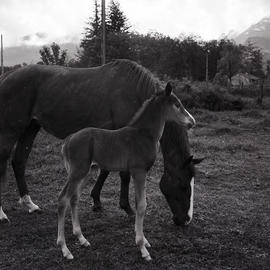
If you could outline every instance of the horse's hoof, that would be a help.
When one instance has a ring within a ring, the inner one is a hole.
[[[103,211],[103,208],[101,204],[94,204],[92,208],[93,211],[95,212],[99,212]]]
[[[0,224],[10,224],[10,220],[7,218],[2,218],[4,219],[0,219]]]
[[[130,218],[131,218],[135,217],[135,213],[132,208],[128,208],[130,209],[126,209],[125,211]]]
[[[121,206],[120,204],[120,208],[124,210],[128,216],[132,218],[133,217],[135,216],[135,213],[133,209],[129,206]]]

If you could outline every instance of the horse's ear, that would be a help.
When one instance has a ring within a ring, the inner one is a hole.
[[[193,164],[195,165],[200,163],[206,158],[202,157],[204,158],[198,158],[192,159]]]
[[[172,91],[172,87],[170,83],[168,82],[165,89],[165,94],[166,96],[170,96]]]

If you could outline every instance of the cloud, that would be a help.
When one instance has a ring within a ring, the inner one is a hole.
[[[34,34],[36,35],[35,36],[39,38],[39,39],[43,39],[47,37],[49,35],[47,33],[43,32],[38,32]]]
[[[212,0],[119,0],[121,8],[128,19],[132,29],[144,33],[151,31],[157,31],[169,36],[176,37],[183,33],[189,34],[193,33],[201,36],[205,39],[212,39],[217,38],[223,33],[227,33],[232,29],[241,32],[251,25],[255,23],[265,16],[270,14],[270,0],[221,0],[223,1]],[[93,16],[94,8],[94,0],[56,0],[0,0],[0,16],[1,20],[0,31],[4,36],[4,42],[6,46],[11,46],[23,44],[29,44],[42,45],[46,43],[57,42],[68,42],[72,40],[79,42],[89,17]],[[111,2],[107,0],[107,5]]]
[[[37,44],[41,43],[42,44],[46,43],[46,39],[48,35],[47,33],[43,32],[37,32],[37,33],[25,35],[20,38],[21,42],[21,45],[28,45]]]

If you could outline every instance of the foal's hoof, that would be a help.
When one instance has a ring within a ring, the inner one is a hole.
[[[146,261],[151,261],[152,259],[150,255],[146,255],[148,256],[142,258]]]
[[[34,213],[41,214],[43,212],[42,209],[37,206],[37,208],[30,209],[27,211],[31,214]]]
[[[85,242],[81,243],[81,246],[84,247],[89,247],[90,245],[90,243],[86,240]]]
[[[74,256],[70,253],[67,254],[63,256],[68,260],[73,260],[74,258]]]
[[[101,203],[97,203],[99,204],[94,204],[92,208],[93,211],[95,212],[99,212],[103,211],[103,207],[102,207]]]

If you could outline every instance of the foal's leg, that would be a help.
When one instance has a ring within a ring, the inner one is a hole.
[[[65,239],[65,234],[64,230],[65,224],[65,217],[67,208],[69,203],[67,197],[67,192],[69,188],[69,181],[67,181],[60,194],[58,198],[58,230],[57,245],[61,246],[61,249],[64,257],[68,259],[73,259],[73,256],[70,251],[67,247]]]
[[[105,181],[107,178],[109,174],[109,171],[103,170],[101,170],[97,180],[91,192],[91,197],[92,197],[94,202],[93,211],[101,211],[102,209],[102,205],[100,199],[100,194]]]
[[[75,160],[71,162],[66,157],[64,153],[64,161],[69,175],[68,180],[60,194],[58,200],[58,230],[57,245],[60,245],[64,257],[68,259],[73,259],[73,256],[67,247],[65,239],[64,230],[66,209],[70,204],[71,208],[72,218],[73,232],[78,238],[81,244],[81,245],[88,246],[91,244],[87,241],[82,234],[78,214],[78,202],[80,194],[79,190],[84,178],[89,170],[91,159],[89,163],[88,157],[81,157],[81,160]]]
[[[12,159],[12,166],[14,171],[17,184],[19,190],[20,198],[19,203],[25,205],[30,213],[40,210],[40,209],[37,205],[33,203],[29,195],[28,188],[25,179],[25,168],[27,160],[32,148],[32,145],[37,134],[40,129],[40,125],[33,119],[30,124],[22,135],[19,139],[16,146]]]
[[[134,212],[129,203],[129,191],[130,177],[130,173],[128,172],[120,172],[121,183],[120,196],[120,208],[124,210],[129,216],[134,216]]]
[[[134,170],[131,172],[134,182],[135,192],[136,208],[135,229],[136,239],[135,237],[136,245],[138,245],[141,252],[143,258],[148,261],[152,259],[146,247],[150,247],[149,243],[145,237],[143,231],[143,225],[145,212],[147,204],[146,202],[145,181],[146,176],[146,172],[141,170]]]
[[[83,235],[81,229],[79,219],[78,205],[80,194],[81,185],[78,185],[76,189],[75,189],[70,201],[71,211],[72,219],[73,233],[78,239],[81,245],[86,247],[91,245]],[[83,182],[82,180],[81,182]]]

